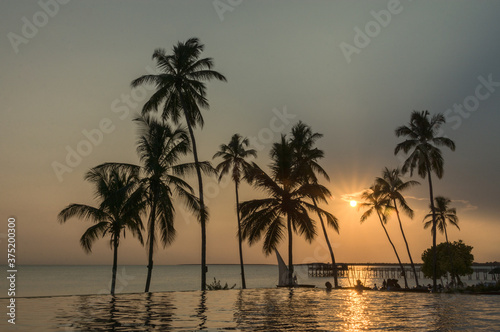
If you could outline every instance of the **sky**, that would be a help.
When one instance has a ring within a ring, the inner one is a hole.
[[[205,46],[203,56],[214,58],[215,69],[227,77],[227,83],[214,81],[208,84],[209,111],[204,112],[205,127],[196,131],[200,160],[210,160],[220,144],[227,143],[235,132],[250,138],[258,152],[257,163],[267,169],[271,144],[300,120],[325,136],[317,144],[326,154],[321,163],[332,179],[324,183],[333,194],[325,208],[340,220],[340,234],[327,230],[338,262],[397,262],[376,216],[360,224],[361,212],[347,202],[372,184],[384,167],[401,167],[403,156],[394,156],[394,147],[403,140],[395,136],[394,129],[409,122],[412,110],[444,113],[448,122],[441,134],[455,140],[456,152],[443,149],[445,168],[443,179],[433,181],[435,194],[450,197],[460,219],[460,230],[449,228],[449,238],[471,244],[476,262],[500,261],[500,225],[498,204],[500,157],[500,65],[499,22],[500,5],[498,1],[318,1],[243,1],[233,0],[197,1],[78,1],[56,0],[27,1],[9,0],[0,2],[0,148],[0,217],[0,248],[7,250],[7,218],[16,218],[16,258],[18,264],[111,264],[112,254],[106,239],[97,240],[90,255],[83,252],[78,240],[90,223],[75,218],[62,225],[57,222],[57,214],[70,203],[95,204],[92,186],[83,179],[87,170],[104,162],[139,162],[135,151],[136,125],[131,121],[151,94],[151,87],[131,90],[130,81],[155,69],[151,56],[157,47],[170,51],[175,43],[197,36]],[[215,178],[204,177],[209,212],[207,264],[238,264],[234,186],[226,180],[219,184]],[[173,244],[156,252],[155,264],[200,264],[200,225],[178,203],[175,224],[178,236]],[[429,230],[423,230],[422,218],[429,210],[427,180],[414,176],[422,184],[406,192],[408,203],[416,212],[413,220],[403,217],[403,224],[414,260],[419,263],[422,252],[433,244]],[[311,243],[294,236],[294,263],[331,261],[319,224],[316,239]],[[119,264],[147,264],[146,250],[130,234],[119,246]],[[244,245],[244,259],[247,264],[276,264],[276,257],[263,255],[261,242],[251,247]],[[393,216],[386,226],[403,262],[409,262],[397,221]],[[242,201],[261,197],[259,192],[243,183],[240,195]],[[283,257],[288,254],[285,241],[278,247]],[[1,255],[0,263],[6,264],[6,255]],[[196,179],[187,179],[196,189]]]

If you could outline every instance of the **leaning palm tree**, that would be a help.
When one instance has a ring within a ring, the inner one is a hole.
[[[386,167],[383,171],[383,176],[376,178],[375,182],[379,187],[382,194],[387,196],[392,200],[392,204],[396,213],[402,235],[404,240],[411,264],[417,288],[419,286],[418,277],[416,270],[410,251],[409,247],[403,228],[398,207],[399,204],[403,212],[411,218],[413,218],[414,214],[413,210],[408,205],[402,193],[405,190],[419,184],[419,182],[411,180],[409,181],[403,181],[400,176],[400,169],[398,168],[390,170]]]
[[[449,207],[451,200],[442,196],[437,196],[435,199],[435,206],[436,228],[443,234],[444,232],[446,242],[449,249],[451,245],[448,239],[447,230],[447,224],[448,222],[455,227],[460,230],[460,228],[458,224],[459,220],[456,212],[456,208],[451,208]],[[424,218],[424,227],[425,229],[429,228],[432,224],[432,213],[428,213]],[[450,249],[450,263],[452,270],[451,276],[453,281],[455,280],[455,275],[453,271],[453,263],[452,252]],[[430,231],[434,231],[433,227]]]
[[[65,223],[69,218],[76,217],[88,220],[95,224],[86,230],[80,239],[80,244],[86,253],[91,253],[93,243],[99,238],[110,234],[110,246],[113,250],[113,260],[111,290],[113,296],[115,292],[118,252],[121,236],[125,237],[125,233],[127,229],[143,244],[142,231],[143,227],[140,215],[144,202],[139,187],[138,168],[130,168],[126,170],[107,170],[98,166],[90,170],[84,178],[95,185],[95,195],[99,202],[99,206],[95,207],[83,204],[70,204],[59,213],[58,217],[59,223]]]
[[[324,135],[317,133],[313,133],[311,128],[302,122],[301,121],[292,128],[290,143],[293,149],[295,156],[297,165],[301,167],[302,180],[305,184],[310,183],[317,183],[318,181],[316,174],[320,174],[329,182],[329,177],[325,170],[319,165],[317,161],[324,157],[324,152],[314,146],[316,141]],[[338,283],[337,268],[335,258],[322,215],[318,212],[318,216],[322,229],[330,254],[332,263],[335,288],[339,288]],[[339,234],[339,227],[337,218],[333,218],[329,224]],[[315,197],[311,197],[313,204],[317,209],[317,201]]]
[[[253,168],[248,177],[249,181],[257,188],[265,192],[269,197],[261,199],[257,199],[241,203],[240,208],[243,226],[243,236],[248,239],[251,246],[264,236],[263,250],[267,256],[275,250],[287,231],[288,243],[288,265],[289,269],[288,284],[292,285],[293,267],[293,232],[304,236],[307,241],[311,242],[316,235],[315,222],[310,218],[308,211],[320,213],[326,218],[329,223],[333,224],[335,217],[326,211],[307,202],[308,197],[320,199],[329,194],[328,189],[316,183],[304,183],[302,179],[301,168],[296,164],[292,148],[286,137],[282,135],[280,143],[275,143],[272,148],[270,154],[272,161],[270,166],[271,175],[266,174],[260,167],[253,163]]]
[[[408,285],[406,275],[404,272],[404,268],[402,264],[396,249],[389,235],[385,226],[387,222],[387,217],[394,208],[392,205],[392,201],[390,197],[382,192],[379,185],[375,184],[370,189],[363,191],[361,198],[365,201],[358,205],[358,209],[364,208],[368,210],[366,210],[361,217],[360,221],[363,222],[367,220],[375,211],[379,219],[381,225],[393,249],[399,263],[405,283],[405,288],[408,288]]]
[[[242,283],[242,289],[246,288],[243,259],[242,246],[242,238],[238,190],[241,179],[247,173],[251,166],[245,159],[252,156],[255,157],[257,156],[256,150],[247,148],[249,144],[249,140],[238,134],[234,134],[231,138],[229,144],[224,144],[220,145],[219,150],[213,157],[214,158],[222,157],[223,161],[216,166],[216,171],[219,176],[218,180],[220,182],[223,176],[231,172],[232,181],[235,183],[236,209],[238,228],[238,235],[239,253],[241,273]]]
[[[202,212],[199,216],[201,227],[201,257],[201,289],[206,290],[206,230],[207,214],[204,201],[202,177],[196,142],[193,129],[198,125],[203,128],[204,121],[200,110],[210,108],[206,95],[206,86],[204,82],[214,79],[226,81],[225,77],[216,71],[212,70],[213,64],[212,58],[199,58],[205,46],[196,38],[191,38],[184,42],[179,42],[173,48],[171,56],[163,49],[156,49],[153,54],[153,58],[157,63],[160,74],[143,75],[131,82],[132,87],[137,87],[144,84],[154,84],[157,90],[145,104],[142,110],[143,114],[160,110],[164,119],[170,119],[176,124],[184,118],[189,132],[195,164],[198,181],[200,207]]]
[[[133,119],[139,125],[137,145],[137,150],[142,166],[141,186],[148,214],[147,237],[148,270],[145,288],[145,292],[149,292],[152,274],[154,253],[158,238],[164,248],[173,242],[176,233],[174,225],[175,208],[173,202],[175,197],[181,199],[192,212],[199,213],[200,209],[199,202],[189,184],[182,179],[183,176],[194,169],[193,163],[183,164],[179,163],[180,159],[190,151],[189,136],[182,127],[173,128],[164,120],[159,120],[147,115]],[[139,167],[131,164],[107,163],[102,166],[112,169],[125,169]],[[207,167],[206,163],[202,163],[203,168]]]
[[[439,113],[429,118],[430,115],[428,111],[417,112],[413,111],[408,126],[400,126],[394,131],[397,137],[407,137],[407,139],[396,146],[394,153],[397,154],[400,150],[407,154],[411,151],[404,163],[402,169],[403,174],[409,171],[412,176],[415,169],[423,179],[427,176],[429,185],[430,201],[433,218],[433,291],[437,291],[437,260],[436,237],[436,222],[431,174],[433,171],[438,178],[442,178],[444,171],[444,162],[441,151],[439,147],[443,146],[455,151],[455,143],[449,138],[436,136],[440,128],[446,121],[445,117]]]

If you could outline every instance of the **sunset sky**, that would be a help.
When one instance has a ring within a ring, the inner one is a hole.
[[[456,151],[443,150],[445,161],[444,178],[435,181],[435,193],[452,199],[460,220],[460,230],[449,228],[449,238],[472,245],[476,262],[500,261],[499,179],[500,159],[500,42],[500,1],[355,1],[100,1],[0,1],[0,103],[2,117],[0,123],[0,211],[3,221],[0,231],[1,250],[6,250],[7,217],[17,219],[17,264],[111,264],[112,256],[107,239],[96,241],[92,255],[84,254],[78,240],[90,223],[73,218],[61,226],[56,215],[71,202],[95,205],[92,186],[83,179],[85,172],[103,162],[139,162],[135,151],[136,127],[132,121],[152,91],[131,89],[129,82],[155,68],[151,56],[156,48],[171,49],[175,43],[197,36],[205,46],[204,56],[214,58],[216,70],[227,76],[228,83],[212,82],[207,85],[211,110],[204,113],[205,128],[196,131],[201,160],[210,160],[221,143],[227,143],[234,132],[251,138],[258,153],[257,163],[265,169],[269,163],[269,147],[300,119],[325,136],[317,144],[326,154],[321,163],[332,179],[326,185],[334,195],[325,207],[340,220],[340,234],[328,231],[338,262],[396,262],[396,258],[375,216],[360,225],[361,212],[348,203],[372,183],[385,167],[399,167],[403,160],[393,155],[395,146],[402,140],[394,135],[395,128],[408,123],[413,109],[445,113],[448,123],[442,133],[456,142]],[[234,186],[226,181],[218,185],[215,178],[204,177],[209,212],[207,263],[238,263]],[[173,245],[156,252],[155,264],[200,264],[200,226],[180,205],[175,222],[178,236]],[[430,231],[423,229],[422,217],[429,211],[427,179],[415,178],[423,184],[405,193],[416,214],[413,220],[402,220],[415,262],[420,262],[421,253],[432,244]],[[317,238],[310,244],[295,236],[294,259],[296,264],[330,260],[320,227]],[[146,264],[146,250],[129,235],[119,247],[119,264]],[[260,243],[244,249],[245,263],[277,263],[274,256],[265,257]],[[404,262],[409,262],[395,217],[388,221],[388,230]],[[257,198],[262,194],[243,183],[240,200]],[[281,244],[280,253],[287,255],[286,243]],[[1,255],[0,263],[6,264],[6,255]],[[65,171],[54,169],[65,164]],[[188,179],[195,188],[195,178]],[[437,241],[445,241],[440,233]]]

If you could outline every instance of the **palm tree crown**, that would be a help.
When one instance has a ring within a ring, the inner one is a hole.
[[[214,65],[212,58],[199,58],[204,49],[198,38],[191,38],[184,42],[179,42],[172,48],[172,54],[167,54],[165,49],[159,48],[154,51],[152,58],[156,61],[159,74],[144,75],[132,81],[132,87],[137,87],[144,84],[150,84],[155,85],[157,90],[145,104],[142,110],[143,114],[153,111],[161,110],[163,118],[170,119],[177,125],[184,116],[189,127],[203,126],[204,122],[200,109],[209,109],[209,104],[206,95],[206,85],[204,81],[215,79],[226,82],[226,78],[218,72],[212,69]]]
[[[219,182],[225,174],[231,173],[232,180],[237,184],[239,184],[243,176],[251,167],[251,166],[245,159],[249,157],[258,157],[255,149],[247,149],[250,141],[238,134],[234,134],[231,138],[229,144],[220,144],[219,151],[214,154],[213,158],[222,157],[223,161],[216,166],[216,171],[219,176]]]
[[[452,201],[448,198],[441,196],[437,196],[435,199],[435,204],[436,220],[437,224],[436,227],[442,234],[444,233],[446,237],[446,241],[448,242],[447,231],[447,224],[448,222],[455,227],[460,230],[458,223],[459,219],[456,213],[456,208],[450,208],[449,206]],[[424,218],[424,228],[426,229],[432,226],[432,213],[428,213]]]
[[[429,111],[424,111],[420,112],[414,111],[411,115],[411,119],[408,126],[401,126],[397,128],[395,132],[397,137],[403,136],[408,138],[406,140],[398,144],[395,149],[395,155],[400,151],[407,153],[413,150],[405,161],[401,171],[404,175],[408,170],[413,176],[413,170],[417,169],[418,174],[424,179],[429,171],[434,171],[439,178],[442,178],[444,162],[440,148],[442,146],[450,148],[453,152],[455,149],[455,144],[451,139],[444,137],[435,137],[441,127],[446,121],[445,117],[441,114],[436,114],[429,119]]]

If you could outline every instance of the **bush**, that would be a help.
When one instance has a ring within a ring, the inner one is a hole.
[[[223,290],[234,289],[236,286],[236,284],[229,288],[228,284],[226,282],[224,286],[221,286],[221,282],[214,277],[214,281],[210,284],[207,284],[207,289],[210,290]]]

